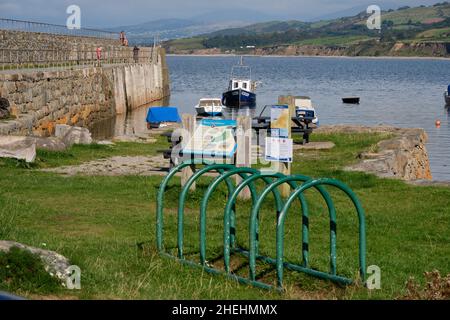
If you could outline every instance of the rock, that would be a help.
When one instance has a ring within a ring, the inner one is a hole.
[[[21,159],[27,162],[34,162],[36,155],[36,142],[32,139],[26,137],[16,136],[0,136],[0,157],[9,158]]]
[[[17,247],[24,250],[27,250],[33,254],[38,255],[41,259],[45,267],[45,269],[50,275],[55,277],[63,281],[65,284],[70,274],[67,269],[71,266],[67,258],[55,252],[27,246],[20,243],[15,242],[11,241],[0,241],[0,251],[7,252],[13,247]]]
[[[377,152],[365,152],[359,155],[361,162],[345,168],[350,171],[360,171],[372,173],[381,177],[396,178],[408,181],[417,180],[431,180],[432,178],[427,150],[425,145],[428,138],[426,132],[422,129],[397,128],[386,126],[377,126],[373,127],[355,126],[338,125],[336,126],[325,126],[316,130],[316,132],[325,133],[384,133],[393,135],[394,137],[390,139],[381,141],[377,144]]]
[[[64,143],[59,139],[55,137],[28,137],[28,139],[32,139],[34,140],[36,144],[36,148],[39,149],[51,151],[62,151],[66,149],[67,149],[67,147],[65,143]]]
[[[100,145],[108,145],[110,146],[115,144],[111,141],[107,140],[101,140],[103,141],[98,141],[97,144]]]
[[[66,146],[71,146],[74,144],[91,144],[93,140],[92,139],[91,134],[88,129],[80,127],[74,127],[67,125],[62,124],[58,124],[55,128],[55,137],[59,138]]]
[[[10,117],[10,105],[9,101],[5,98],[0,97],[0,119],[6,119]]]

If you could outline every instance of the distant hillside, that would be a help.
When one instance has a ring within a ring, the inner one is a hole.
[[[116,27],[107,29],[108,31],[117,32],[125,31],[130,42],[130,44],[138,44],[145,45],[152,44],[155,36],[157,36],[162,40],[183,38],[195,36],[207,32],[211,32],[232,27],[241,27],[250,24],[249,22],[235,20],[231,21],[215,21],[182,19],[162,19],[134,25]]]
[[[133,25],[114,27],[106,30],[117,32],[125,31],[129,40],[132,45],[137,44],[145,45],[152,44],[155,36],[157,36],[162,40],[185,38],[196,36],[206,33],[210,33],[221,30],[246,26],[255,23],[269,20],[270,16],[254,10],[236,10],[236,6],[228,10],[212,11],[196,15],[188,19],[162,19]]]
[[[190,38],[167,41],[164,45],[170,53],[206,53],[210,52],[221,53],[254,53],[263,54],[273,52],[275,48],[282,48],[289,47],[291,52],[298,54],[303,50],[292,50],[296,47],[308,46],[323,47],[329,52],[331,47],[337,47],[338,51],[347,55],[355,55],[363,53],[355,49],[365,47],[364,52],[371,55],[389,54],[392,48],[396,54],[401,55],[404,50],[394,50],[397,43],[434,42],[445,44],[442,48],[447,48],[446,43],[450,43],[450,3],[444,2],[430,6],[422,6],[413,8],[407,7],[382,12],[382,30],[369,30],[366,25],[368,14],[364,11],[354,16],[313,22],[291,21],[272,21],[254,24],[242,27],[224,29]],[[405,55],[422,55],[416,46],[413,51],[409,50]],[[450,51],[445,54],[445,49],[441,49],[437,55],[450,55]],[[283,50],[275,50],[279,54],[283,54]],[[320,50],[314,50],[315,54],[320,54]],[[434,54],[427,51],[423,55]]]
[[[191,20],[181,19],[161,19],[159,20],[151,21],[139,24],[128,26],[121,26],[108,29],[112,31],[116,32],[125,31],[129,33],[139,33],[153,31],[160,31],[176,29],[184,28],[199,24]]]

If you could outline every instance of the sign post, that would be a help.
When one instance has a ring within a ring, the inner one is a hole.
[[[185,131],[183,137],[183,139],[187,139],[191,140],[190,137],[192,137],[194,133],[195,129],[195,119],[193,115],[189,114],[183,114],[182,117],[182,126]],[[184,186],[185,184],[194,173],[195,171],[195,167],[194,165],[183,168],[181,174],[181,186]],[[191,186],[190,191],[195,191],[196,187],[195,181]],[[192,144],[192,140],[187,143]]]
[[[291,118],[295,112],[295,98],[292,96],[279,96],[278,102],[279,106],[272,106],[274,107],[271,111],[271,132],[273,133],[270,139],[271,147],[270,145],[271,150],[278,150],[278,154],[279,158],[274,160],[266,159],[272,162],[272,167],[274,171],[279,172],[287,176],[291,174],[292,151],[291,126]],[[280,188],[281,194],[284,198],[290,196],[290,188],[287,184],[283,184]],[[280,107],[284,105],[284,109]],[[273,145],[274,141],[276,145]]]
[[[245,167],[250,168],[251,164],[252,154],[251,156],[252,148],[252,121],[250,117],[244,116],[238,116],[237,119],[236,138],[237,142],[236,163],[235,162],[236,167]],[[246,200],[250,199],[251,197],[250,189],[247,187],[239,194],[239,198]],[[237,175],[236,178],[236,186],[242,181],[241,177]]]

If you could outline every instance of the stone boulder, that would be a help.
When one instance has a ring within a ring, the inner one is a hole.
[[[428,137],[426,133],[423,129],[413,128],[398,128],[387,126],[377,126],[369,127],[353,125],[334,125],[332,126],[324,126],[316,130],[316,132],[331,134],[334,133],[347,133],[351,134],[368,133],[376,133],[387,134],[388,139],[380,141],[377,145],[376,152],[364,152],[358,155],[360,162],[356,164],[349,166],[345,169],[352,171],[361,171],[375,174],[380,177],[391,178],[396,178],[408,181],[423,180],[431,180],[432,178],[426,144]]]
[[[17,242],[9,241],[0,241],[0,251],[5,252],[9,252],[10,248],[16,247],[21,249],[26,250],[40,257],[45,267],[45,269],[50,275],[59,279],[65,283],[70,275],[70,271],[68,269],[71,265],[67,258],[55,252],[42,249],[38,248],[30,247]]]
[[[50,151],[63,151],[68,148],[67,147],[65,143],[64,143],[59,139],[55,137],[27,137],[27,139],[33,140],[36,144],[36,148],[38,149]]]
[[[75,127],[67,125],[62,124],[58,124],[55,128],[55,137],[61,140],[65,145],[69,147],[75,144],[91,144],[93,140],[90,132],[88,129],[80,127]]]
[[[0,119],[6,119],[10,117],[10,105],[9,101],[5,98],[0,97]]]
[[[32,139],[26,137],[18,136],[0,136],[0,158],[13,158],[23,160],[27,162],[34,162],[36,155],[36,142]]]

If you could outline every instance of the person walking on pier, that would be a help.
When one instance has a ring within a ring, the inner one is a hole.
[[[121,45],[124,45],[125,36],[125,32],[123,31],[121,31],[120,34],[120,41]]]
[[[133,50],[133,54],[134,62],[137,63],[139,62],[139,51],[140,49],[136,46],[134,46]]]
[[[120,34],[120,41],[122,46],[128,46],[128,41],[124,31],[121,31]]]
[[[102,51],[102,47],[97,47],[96,51],[97,61],[97,66],[100,66],[101,65]]]

